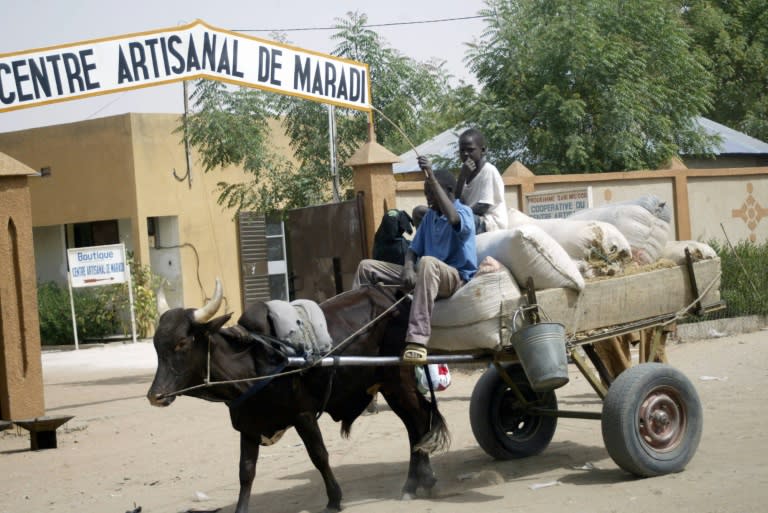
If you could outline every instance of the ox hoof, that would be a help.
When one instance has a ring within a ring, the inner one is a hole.
[[[404,492],[401,498],[402,501],[410,501],[416,499],[415,494],[407,492]]]
[[[326,507],[319,513],[338,513],[340,512],[342,508],[341,507],[337,508],[330,507]]]

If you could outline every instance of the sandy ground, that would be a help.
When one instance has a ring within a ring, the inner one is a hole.
[[[552,444],[541,455],[521,460],[496,462],[477,446],[468,423],[469,397],[481,371],[454,370],[452,387],[439,394],[441,408],[452,431],[453,441],[451,450],[432,459],[440,481],[438,498],[398,501],[407,466],[407,442],[400,421],[384,406],[378,414],[361,417],[353,426],[351,440],[340,439],[338,426],[324,415],[321,420],[332,465],[345,494],[344,504],[346,513],[441,512],[610,513],[642,513],[665,510],[702,513],[752,513],[766,510],[768,495],[768,445],[764,433],[768,415],[764,407],[768,374],[768,331],[672,345],[669,349],[670,362],[689,377],[701,395],[705,415],[703,439],[696,455],[683,473],[639,480],[617,468],[605,450],[598,420],[560,419]],[[167,409],[152,408],[144,397],[152,378],[156,359],[150,342],[143,342],[43,354],[47,414],[64,414],[76,416],[58,432],[58,449],[31,452],[28,435],[13,428],[0,434],[0,513],[54,512],[121,513],[140,507],[143,513],[215,510],[232,513],[237,495],[238,434],[230,428],[225,406],[182,397]],[[296,433],[291,431],[274,447],[262,448],[250,511],[283,513],[321,510],[327,502],[319,475],[313,468]],[[574,367],[569,385],[557,391],[561,408],[599,411],[601,403]]]

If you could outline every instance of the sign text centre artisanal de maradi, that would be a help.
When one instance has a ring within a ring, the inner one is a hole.
[[[369,71],[365,64],[250,37],[214,28],[198,21],[189,26],[11,54],[0,55],[0,111],[10,110],[106,93],[203,77],[362,110],[370,110]]]

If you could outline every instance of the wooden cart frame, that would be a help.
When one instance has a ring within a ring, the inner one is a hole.
[[[606,450],[619,467],[637,476],[648,477],[681,471],[694,455],[702,433],[702,409],[697,392],[688,378],[667,363],[664,347],[670,325],[683,316],[704,314],[724,308],[725,304],[718,300],[705,305],[702,301],[715,281],[700,293],[695,266],[688,253],[684,271],[688,297],[694,298],[684,309],[574,335],[566,343],[566,356],[581,372],[603,402],[602,411],[558,410],[555,390],[534,391],[515,351],[510,347],[488,354],[429,354],[426,363],[469,364],[487,363],[488,367],[476,384],[470,402],[470,419],[474,435],[482,449],[495,459],[511,459],[531,456],[542,452],[549,444],[554,434],[558,418],[600,419]],[[404,365],[398,357],[333,356],[309,363],[303,358],[289,358],[290,367],[323,366],[385,366]],[[642,332],[640,339],[638,364],[632,366],[630,358],[624,358],[618,370],[595,348],[602,344],[614,353],[621,353],[622,336]],[[530,281],[528,285],[526,314],[529,324],[540,323],[539,300]],[[719,283],[719,261],[715,280]]]

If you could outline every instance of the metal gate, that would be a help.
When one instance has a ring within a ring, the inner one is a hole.
[[[309,299],[321,302],[339,293],[351,288],[357,266],[361,259],[367,258],[366,237],[363,219],[362,200],[358,199],[343,202],[289,210],[287,223],[289,260],[291,271],[290,279],[293,299]]]

